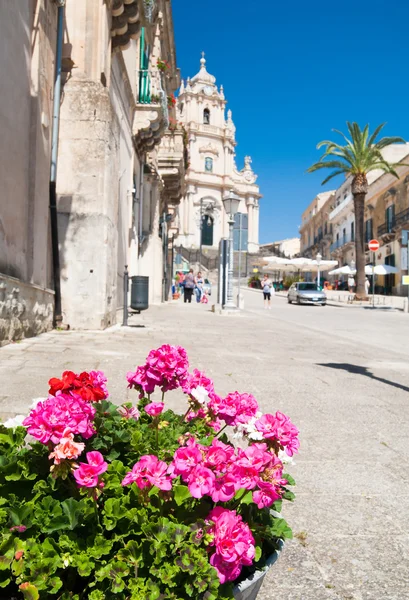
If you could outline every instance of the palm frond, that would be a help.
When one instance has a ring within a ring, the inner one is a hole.
[[[339,175],[344,174],[345,174],[345,170],[341,169],[333,171],[333,172],[326,178],[322,181],[321,185],[324,185],[333,178]]]
[[[375,147],[379,149],[379,150],[384,148],[392,144],[398,144],[405,143],[404,139],[400,137],[385,137],[375,144]]]
[[[337,129],[332,130],[343,137],[346,143],[344,146],[328,140],[322,141],[317,146],[317,150],[325,146],[325,151],[317,162],[308,169],[309,173],[326,168],[335,170],[324,180],[323,184],[341,173],[348,175],[366,174],[371,171],[378,169],[391,174],[399,179],[396,168],[404,163],[389,163],[383,156],[381,150],[392,144],[406,143],[401,137],[385,137],[376,143],[376,139],[385,124],[380,124],[370,136],[368,123],[361,129],[357,122],[346,122],[350,138]]]
[[[387,123],[383,123],[379,125],[375,130],[368,141],[368,146],[372,146],[380,132],[386,124]]]
[[[343,170],[346,172],[349,172],[349,168],[348,164],[343,163],[340,161],[321,161],[323,162],[318,162],[313,165],[307,169],[307,172],[311,173],[324,168],[331,168]]]

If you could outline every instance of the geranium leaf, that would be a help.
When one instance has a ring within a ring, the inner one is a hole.
[[[23,595],[25,600],[38,600],[40,596],[38,591],[36,587],[30,583],[27,582],[20,585],[19,588]]]
[[[187,499],[191,497],[191,495],[187,486],[181,485],[175,485],[173,488],[175,502],[179,506]]]
[[[78,518],[80,514],[79,506],[79,502],[73,498],[69,498],[61,503],[63,511],[67,517],[69,522],[69,529],[74,530],[78,523]]]

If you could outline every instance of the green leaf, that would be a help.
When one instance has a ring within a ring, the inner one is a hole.
[[[187,486],[181,485],[175,485],[173,488],[175,502],[179,507],[186,499],[191,498],[191,495]]]
[[[79,502],[73,498],[69,498],[62,502],[61,505],[64,512],[68,519],[69,525],[69,529],[74,530],[78,523],[78,518],[80,514],[79,506]]]
[[[251,491],[250,491],[240,500],[241,504],[250,504],[253,500],[253,495]]]
[[[296,484],[295,480],[288,474],[283,474],[283,479],[287,480],[288,484],[288,485],[295,486]]]
[[[36,587],[30,583],[27,582],[20,585],[19,588],[23,595],[25,600],[38,600],[40,596],[38,591]]]
[[[259,546],[257,546],[255,550],[255,555],[254,562],[258,562],[260,560],[262,553],[262,548]]]

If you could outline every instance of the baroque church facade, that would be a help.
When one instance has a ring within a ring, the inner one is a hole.
[[[192,78],[187,79],[186,85],[182,82],[177,101],[177,120],[184,128],[188,137],[189,151],[189,166],[186,173],[186,192],[179,205],[176,225],[178,233],[175,243],[186,248],[218,248],[220,240],[229,236],[228,216],[224,210],[223,199],[232,190],[241,199],[238,213],[235,218],[234,235],[234,248],[256,253],[259,247],[259,201],[261,197],[249,156],[245,156],[244,167],[239,171],[235,162],[235,130],[231,110],[226,111],[226,102],[223,86],[217,87],[215,77],[207,72],[205,59],[203,52],[199,72]],[[239,227],[241,244],[239,249]]]

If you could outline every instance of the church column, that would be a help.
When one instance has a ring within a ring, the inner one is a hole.
[[[253,208],[254,198],[250,197],[247,200],[248,223],[248,244],[253,243],[253,233],[254,229],[253,220]]]
[[[259,207],[258,202],[256,199],[253,209],[253,239],[254,243],[258,245],[259,243]]]
[[[224,148],[224,173],[225,175],[229,174],[229,149],[227,145],[225,145]]]

